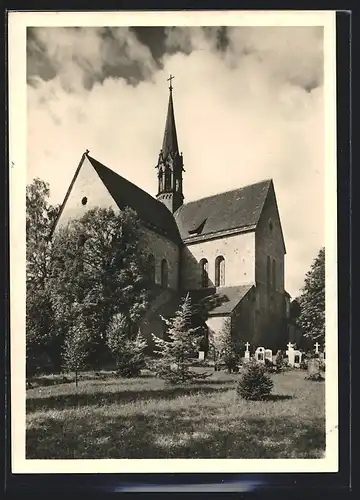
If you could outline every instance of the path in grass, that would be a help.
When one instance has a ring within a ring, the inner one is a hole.
[[[112,377],[101,380],[81,380],[77,392],[73,383],[65,383],[27,390],[27,458],[76,458],[80,459],[109,458],[321,458],[325,450],[324,384],[304,380],[305,371],[292,371],[274,376],[274,388],[272,400],[264,402],[247,402],[238,398],[236,394],[236,381],[239,376],[216,372],[212,378],[193,386],[179,387],[166,387],[161,380],[146,376],[137,379],[123,380]]]

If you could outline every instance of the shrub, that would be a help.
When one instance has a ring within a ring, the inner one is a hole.
[[[325,379],[321,373],[319,372],[316,373],[313,373],[304,378],[306,379],[306,380],[318,382],[324,381]]]
[[[123,315],[117,313],[113,318],[109,326],[107,334],[107,343],[113,355],[116,365],[117,374],[125,378],[136,377],[140,375],[141,371],[145,366],[145,350],[147,346],[147,341],[142,337],[140,333],[132,333],[127,320]]]
[[[283,352],[280,350],[279,350],[276,355],[275,360],[276,371],[279,373],[283,371],[285,367],[285,362]]]
[[[268,396],[269,396],[273,387],[273,382],[269,375],[266,372],[265,366],[253,360],[248,362],[243,371],[237,387],[237,392],[240,397],[247,400],[264,400]]]

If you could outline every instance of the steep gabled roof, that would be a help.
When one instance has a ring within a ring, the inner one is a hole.
[[[64,199],[59,215],[52,230],[53,232],[60,217],[81,168],[85,155],[119,208],[122,209],[128,207],[134,210],[145,225],[156,232],[179,244],[181,241],[178,229],[173,216],[164,204],[154,198],[143,190],[88,155],[84,154]]]
[[[260,182],[230,191],[211,196],[187,203],[181,206],[174,214],[182,239],[188,241],[192,239],[204,238],[208,237],[212,234],[238,229],[255,229],[260,217],[269,189],[272,184],[272,180],[265,180]]]
[[[172,215],[165,205],[132,183],[91,157],[87,156],[89,160],[116,203],[121,210],[127,206],[136,211],[139,217],[143,222],[156,231],[177,243],[181,242],[180,237],[176,224]]]

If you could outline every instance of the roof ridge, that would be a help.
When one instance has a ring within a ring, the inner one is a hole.
[[[217,197],[226,194],[235,192],[249,187],[268,182],[270,183],[273,179],[271,178],[267,178],[262,180],[261,180],[244,186],[229,190],[202,197],[188,202],[183,205],[188,205],[192,203],[196,203],[202,200],[208,199],[213,197]]]

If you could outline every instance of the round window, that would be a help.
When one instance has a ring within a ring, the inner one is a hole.
[[[83,197],[81,201],[82,205],[86,205],[88,200],[87,201],[87,197]]]

